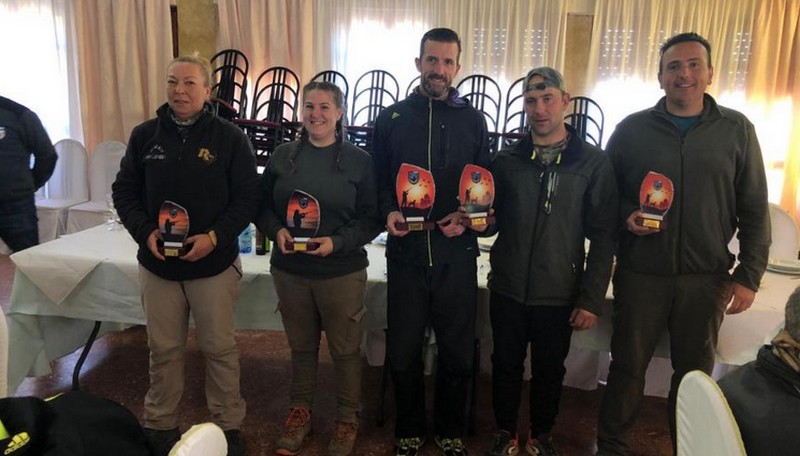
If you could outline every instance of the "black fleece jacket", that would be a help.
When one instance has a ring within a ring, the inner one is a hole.
[[[431,171],[435,182],[435,199],[429,220],[436,221],[457,210],[459,178],[465,165],[474,164],[488,168],[490,162],[487,129],[483,114],[474,108],[452,88],[446,101],[435,100],[415,92],[403,100],[383,110],[376,120],[373,153],[378,179],[380,213],[384,223],[389,212],[399,210],[395,194],[395,184],[399,167],[404,163],[416,165]],[[475,236],[469,228],[460,236],[448,238],[438,228],[428,232],[411,232],[402,238],[390,237],[387,244],[387,259],[421,265],[445,264],[473,259],[479,255]]]
[[[49,179],[54,170],[58,157],[51,141],[41,122],[35,113],[26,107],[7,98],[0,97],[0,201],[14,201],[29,197]],[[30,158],[32,154],[35,159],[34,167],[30,167]]]
[[[147,121],[134,128],[112,189],[115,206],[124,225],[139,245],[138,260],[149,271],[167,280],[186,280],[213,276],[227,269],[238,256],[237,236],[255,216],[259,202],[258,182],[254,154],[247,136],[235,125],[206,111],[188,131],[183,139],[171,117],[168,105],[164,104],[157,112],[157,117]],[[171,200],[186,208],[190,219],[189,236],[214,230],[218,241],[216,248],[207,256],[195,262],[188,262],[173,257],[161,262],[153,256],[146,243],[151,232],[158,228],[158,212],[164,200]]]

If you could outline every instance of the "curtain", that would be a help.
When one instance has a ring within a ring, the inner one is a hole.
[[[252,92],[255,81],[262,72],[271,66],[283,66],[291,69],[299,76],[301,83],[312,78],[317,68],[325,67],[329,58],[329,53],[318,48],[315,40],[328,36],[324,21],[317,22],[315,12],[315,2],[311,0],[218,0],[219,28],[217,39],[218,50],[233,48],[242,51],[249,60],[249,92]]]
[[[126,142],[133,127],[154,115],[155,110],[166,101],[165,94],[166,66],[172,58],[172,37],[169,2],[165,1],[132,0],[126,1],[100,0],[76,0],[74,4],[76,41],[75,45],[79,58],[80,73],[78,82],[85,141],[88,150],[92,150],[97,143],[108,140],[118,140]]]
[[[652,106],[663,94],[657,79],[660,45],[670,37],[678,33],[693,31],[705,37],[712,45],[713,84],[707,89],[714,97],[743,90],[747,74],[747,66],[756,2],[752,0],[710,0],[701,2],[693,0],[596,0],[595,15],[590,52],[588,86],[593,87],[592,96],[606,112],[606,131],[611,132],[617,123],[628,114]],[[605,141],[611,134],[604,134]]]
[[[0,94],[32,109],[40,118],[53,142],[66,138],[83,141],[79,102],[75,83],[77,79],[77,55],[70,46],[75,33],[70,20],[73,14],[71,2],[51,0],[4,0],[0,5],[0,42],[4,43],[2,55],[3,63],[0,73]]]
[[[413,62],[419,53],[419,41],[427,29],[446,26],[458,32],[462,40],[461,77],[473,74],[485,74],[495,78],[504,87],[534,66],[548,65],[563,69],[566,28],[566,2],[517,0],[401,0],[390,2],[383,0],[278,0],[267,2],[251,0],[219,0],[219,22],[218,49],[233,48],[243,51],[250,60],[252,83],[262,69],[275,65],[289,66],[305,83],[318,72],[331,69],[344,73],[352,86],[357,78],[367,70],[385,69],[398,78],[401,94],[417,73]]]
[[[792,107],[784,112],[789,118],[787,124],[790,131],[783,167],[784,178],[780,198],[781,206],[795,216],[800,225],[800,142],[800,54],[800,0],[762,0],[759,4],[753,39],[753,50],[751,58],[747,91],[749,101],[766,105],[767,109],[786,102]]]

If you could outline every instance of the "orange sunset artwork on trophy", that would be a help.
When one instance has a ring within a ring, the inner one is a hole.
[[[672,181],[666,176],[662,174],[650,171],[643,180],[640,189],[640,206],[644,216],[636,218],[636,223],[641,226],[657,229],[662,229],[667,225],[664,219],[674,200],[674,186]]]
[[[458,199],[460,204],[468,214],[461,224],[476,225],[483,225],[493,222],[493,217],[488,216],[488,212],[493,202],[495,191],[493,175],[485,168],[472,164],[467,164],[463,170],[459,182],[459,192]]]
[[[433,229],[433,223],[425,220],[433,207],[436,191],[433,176],[430,171],[415,165],[404,163],[399,168],[396,180],[396,196],[399,208],[408,223],[400,224],[399,229],[406,229],[414,231]]]

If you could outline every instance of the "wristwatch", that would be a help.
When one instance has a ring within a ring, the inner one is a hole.
[[[217,242],[217,239],[216,232],[213,230],[208,230],[207,233],[211,241],[213,247],[216,248],[218,240]]]

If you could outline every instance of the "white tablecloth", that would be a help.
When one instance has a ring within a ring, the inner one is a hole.
[[[44,375],[50,372],[49,361],[69,353],[84,344],[94,321],[104,321],[103,330],[107,331],[145,322],[140,300],[136,245],[125,230],[108,230],[105,225],[81,231],[12,255],[16,268],[14,283],[7,316],[9,329],[9,391],[13,393],[26,375]],[[743,314],[726,317],[721,330],[717,356],[720,363],[739,365],[754,359],[758,348],[769,341],[783,324],[783,309],[789,294],[800,283],[789,276],[767,273],[752,309]],[[269,256],[241,255],[244,275],[236,310],[236,324],[239,329],[282,330],[281,320],[275,309],[277,300],[269,271]],[[585,382],[588,387],[603,375],[611,333],[611,301],[608,300],[597,326],[590,330],[573,333],[573,358],[585,358],[588,350],[596,369],[571,370],[566,384]],[[370,244],[368,250],[370,261],[368,286],[365,301],[367,309],[364,324],[369,339],[380,339],[386,320],[386,289],[384,248]],[[488,271],[488,255],[484,253],[479,259],[479,291],[477,335],[486,341],[482,353],[487,361],[490,350],[491,333],[485,275]],[[657,349],[657,356],[668,357],[666,335]],[[371,350],[374,364],[382,360],[382,352]]]

